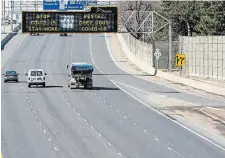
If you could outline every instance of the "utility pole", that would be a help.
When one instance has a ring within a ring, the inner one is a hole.
[[[13,1],[11,0],[11,30],[13,33],[13,16],[14,8]]]
[[[171,21],[169,21],[169,34],[168,32],[169,40],[169,55],[168,57],[169,61],[168,66],[168,71],[171,72],[172,70],[172,30]]]
[[[20,13],[22,10],[22,4],[21,0],[20,1]]]

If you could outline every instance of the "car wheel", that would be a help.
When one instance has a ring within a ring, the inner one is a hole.
[[[8,82],[4,80],[4,83]]]
[[[18,80],[15,81],[18,83]]]
[[[45,87],[46,86],[44,82],[43,87]]]
[[[87,85],[88,84],[84,83],[84,89],[87,89]]]
[[[31,84],[28,84],[29,89],[31,86]]]

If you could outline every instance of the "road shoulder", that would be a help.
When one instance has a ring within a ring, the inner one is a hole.
[[[153,106],[156,105],[161,105],[153,108],[157,109],[164,113],[170,117],[179,121],[192,128],[197,129],[196,131],[204,135],[214,141],[225,147],[225,124],[220,120],[225,120],[225,107],[221,109],[221,107],[216,110],[214,108],[200,105],[192,105],[189,103],[184,103],[180,101],[169,98],[162,98],[162,96],[153,94],[155,95],[149,98],[155,98]],[[110,34],[108,39],[110,46],[111,52],[116,63],[118,65],[124,70],[132,74],[139,75],[138,77],[148,81],[153,81],[163,85],[165,85],[179,89],[185,91],[213,98],[220,99],[224,99],[224,97],[213,94],[187,86],[173,82],[160,78],[156,76],[151,76],[145,72],[136,67],[127,57],[123,50],[121,45],[118,41],[116,34]],[[171,103],[172,106],[168,106],[168,103]],[[164,99],[164,103],[162,102]]]

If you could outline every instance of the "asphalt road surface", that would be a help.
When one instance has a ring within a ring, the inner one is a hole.
[[[130,95],[135,94],[135,90],[120,85],[123,90],[120,89],[107,78],[108,77],[114,81],[123,83],[156,93],[174,91],[173,89],[138,79],[124,72],[116,66],[110,57],[104,35],[96,34],[80,34],[63,37],[57,35],[28,36],[2,68],[2,72],[8,69],[13,69],[22,74],[26,73],[31,68],[43,68],[47,74],[46,79],[46,87],[28,88],[25,75],[19,75],[20,83],[2,83],[2,150],[4,158],[26,158],[30,157],[35,158],[46,157],[50,158],[63,157],[70,158],[93,157],[100,158],[131,157],[142,158],[146,157],[169,158],[183,157],[194,158],[225,158],[225,151],[203,139],[145,106],[136,99]],[[95,66],[94,77],[94,90],[88,90],[78,89],[72,90],[67,87],[67,76],[66,65],[73,61],[92,63],[94,62]],[[182,92],[178,93],[164,93],[170,97],[175,97],[192,102],[206,102],[210,104],[224,104],[224,102],[203,98]],[[142,99],[140,95],[135,97]],[[129,95],[122,90],[128,91]]]

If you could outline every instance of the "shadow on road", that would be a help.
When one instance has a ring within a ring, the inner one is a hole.
[[[63,88],[63,86],[44,86],[46,87],[41,86],[37,86],[33,85],[33,86],[30,87],[33,88]]]
[[[73,35],[69,35],[65,36],[59,36],[64,38],[69,37],[73,37]]]
[[[73,89],[86,90],[121,90],[119,88],[109,87],[92,87],[92,89],[85,89],[82,87],[78,87],[80,88],[75,88]]]
[[[105,74],[99,73],[100,74],[96,73],[94,74],[92,75],[95,76],[104,76],[102,75],[110,76],[154,76],[156,75],[144,74],[128,74],[126,73],[122,74],[116,73],[118,74],[111,74],[113,73],[109,74],[103,73]]]
[[[182,92],[176,91],[155,91],[153,92],[160,93],[180,93]]]
[[[94,87],[90,90],[121,90],[119,88],[109,87]]]
[[[34,34],[29,36],[32,36],[30,37],[35,36],[45,36],[47,34],[42,34],[36,35],[38,34]]]

